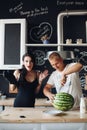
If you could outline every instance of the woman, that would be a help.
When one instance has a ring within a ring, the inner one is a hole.
[[[37,73],[34,69],[35,61],[33,56],[34,55],[30,54],[27,53],[23,55],[23,68],[20,70],[18,70],[14,71],[13,75],[10,71],[10,74],[9,72],[5,72],[5,76],[9,81],[11,84],[15,84],[17,86],[18,92],[14,102],[14,107],[34,107],[35,103],[35,97],[36,93],[38,93],[39,92],[42,80],[48,75],[48,71],[46,70],[42,73]]]

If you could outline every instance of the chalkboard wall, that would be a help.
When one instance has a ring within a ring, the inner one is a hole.
[[[36,43],[41,42],[40,40],[40,36],[41,34],[44,30],[47,31],[48,34],[50,39],[50,43],[56,43],[57,41],[57,20],[58,14],[62,12],[63,11],[67,11],[74,10],[78,11],[78,10],[82,11],[87,9],[87,1],[85,0],[55,0],[51,2],[50,0],[36,0],[38,1],[32,0],[1,0],[0,3],[0,17],[1,19],[10,18],[26,18],[28,23],[27,29],[28,31],[28,38],[27,42],[30,43]],[[64,32],[65,38],[72,37],[74,41],[75,40],[74,37],[75,35],[75,38],[80,37],[80,32],[81,34],[81,36],[84,40],[85,42],[85,34],[81,32],[85,31],[83,25],[85,19],[86,22],[86,16],[81,16],[81,18],[79,17],[68,17],[64,18],[64,26],[65,34]],[[74,27],[71,26],[73,25]],[[70,30],[71,27],[71,32]],[[77,30],[77,35],[76,33]],[[74,25],[75,23],[75,27]],[[80,25],[82,26],[79,26]]]
[[[38,44],[38,43],[42,44],[41,37],[43,34],[47,34],[49,39],[50,44],[57,44],[58,39],[57,34],[57,19],[58,15],[62,12],[75,11],[86,11],[87,7],[87,1],[85,0],[52,0],[54,1],[48,0],[1,0],[0,3],[0,19],[26,18],[27,22],[27,39],[26,43],[29,44]],[[70,38],[74,41],[72,42],[76,42],[76,39],[81,38],[82,38],[84,43],[86,43],[86,28],[85,23],[87,20],[87,15],[82,16],[68,16],[68,14],[66,18],[65,16],[63,20],[64,36],[64,41],[65,43],[66,39]],[[28,51],[38,52],[37,51],[38,49],[39,53],[41,50],[41,55],[43,52],[43,56],[49,50],[57,50],[57,48],[55,47],[43,47],[28,47]],[[37,68],[38,70],[38,64],[42,66],[39,67],[42,71],[43,69],[43,65],[45,69],[47,67],[46,62],[42,62],[42,60],[38,60],[37,64]],[[1,77],[0,80],[0,86],[4,87],[3,83],[4,85],[3,81],[6,79],[1,80]],[[73,50],[77,47],[69,48],[65,47],[64,50]],[[86,51],[87,49],[87,47],[82,48],[84,49],[80,48],[78,49]],[[82,82],[84,82],[85,84],[85,82],[82,78]],[[2,75],[2,71],[0,71],[0,72]],[[87,71],[85,71],[86,74]],[[7,81],[6,82],[7,84]]]

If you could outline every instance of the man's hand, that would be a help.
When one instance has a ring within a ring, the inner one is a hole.
[[[55,94],[50,93],[46,96],[48,97],[50,101],[53,101],[55,96]]]
[[[60,81],[62,86],[64,86],[64,84],[65,84],[67,80],[67,76],[65,75],[63,75],[61,81]]]

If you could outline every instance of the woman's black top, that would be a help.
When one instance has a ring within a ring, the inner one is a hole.
[[[22,77],[20,74],[20,77],[18,81],[17,81],[12,73],[6,72],[5,71],[5,76],[9,81],[11,84],[15,84],[17,86],[18,90],[18,92],[14,102],[14,107],[34,107],[35,101],[35,90],[38,85],[38,80],[36,79],[32,82],[27,81],[25,78],[26,77],[22,75]]]
[[[35,90],[38,84],[38,82],[36,78],[33,82],[31,82],[26,81],[26,80],[25,78],[22,84],[19,82],[18,88],[18,92],[16,98],[14,102],[14,107],[34,107],[35,101]]]

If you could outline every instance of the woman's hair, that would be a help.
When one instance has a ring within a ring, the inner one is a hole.
[[[21,68],[20,70],[21,74],[20,75],[20,81],[22,82],[25,77],[27,73],[27,71],[24,65],[23,66],[22,70]],[[33,54],[29,52],[30,53],[25,53],[22,58],[22,61],[24,61],[24,58],[27,56],[31,57],[33,64],[33,70],[35,66],[35,58]]]
[[[31,57],[33,63],[35,66],[35,58],[33,54],[31,53],[25,53],[22,58],[22,61],[24,61],[24,58],[27,56]]]

